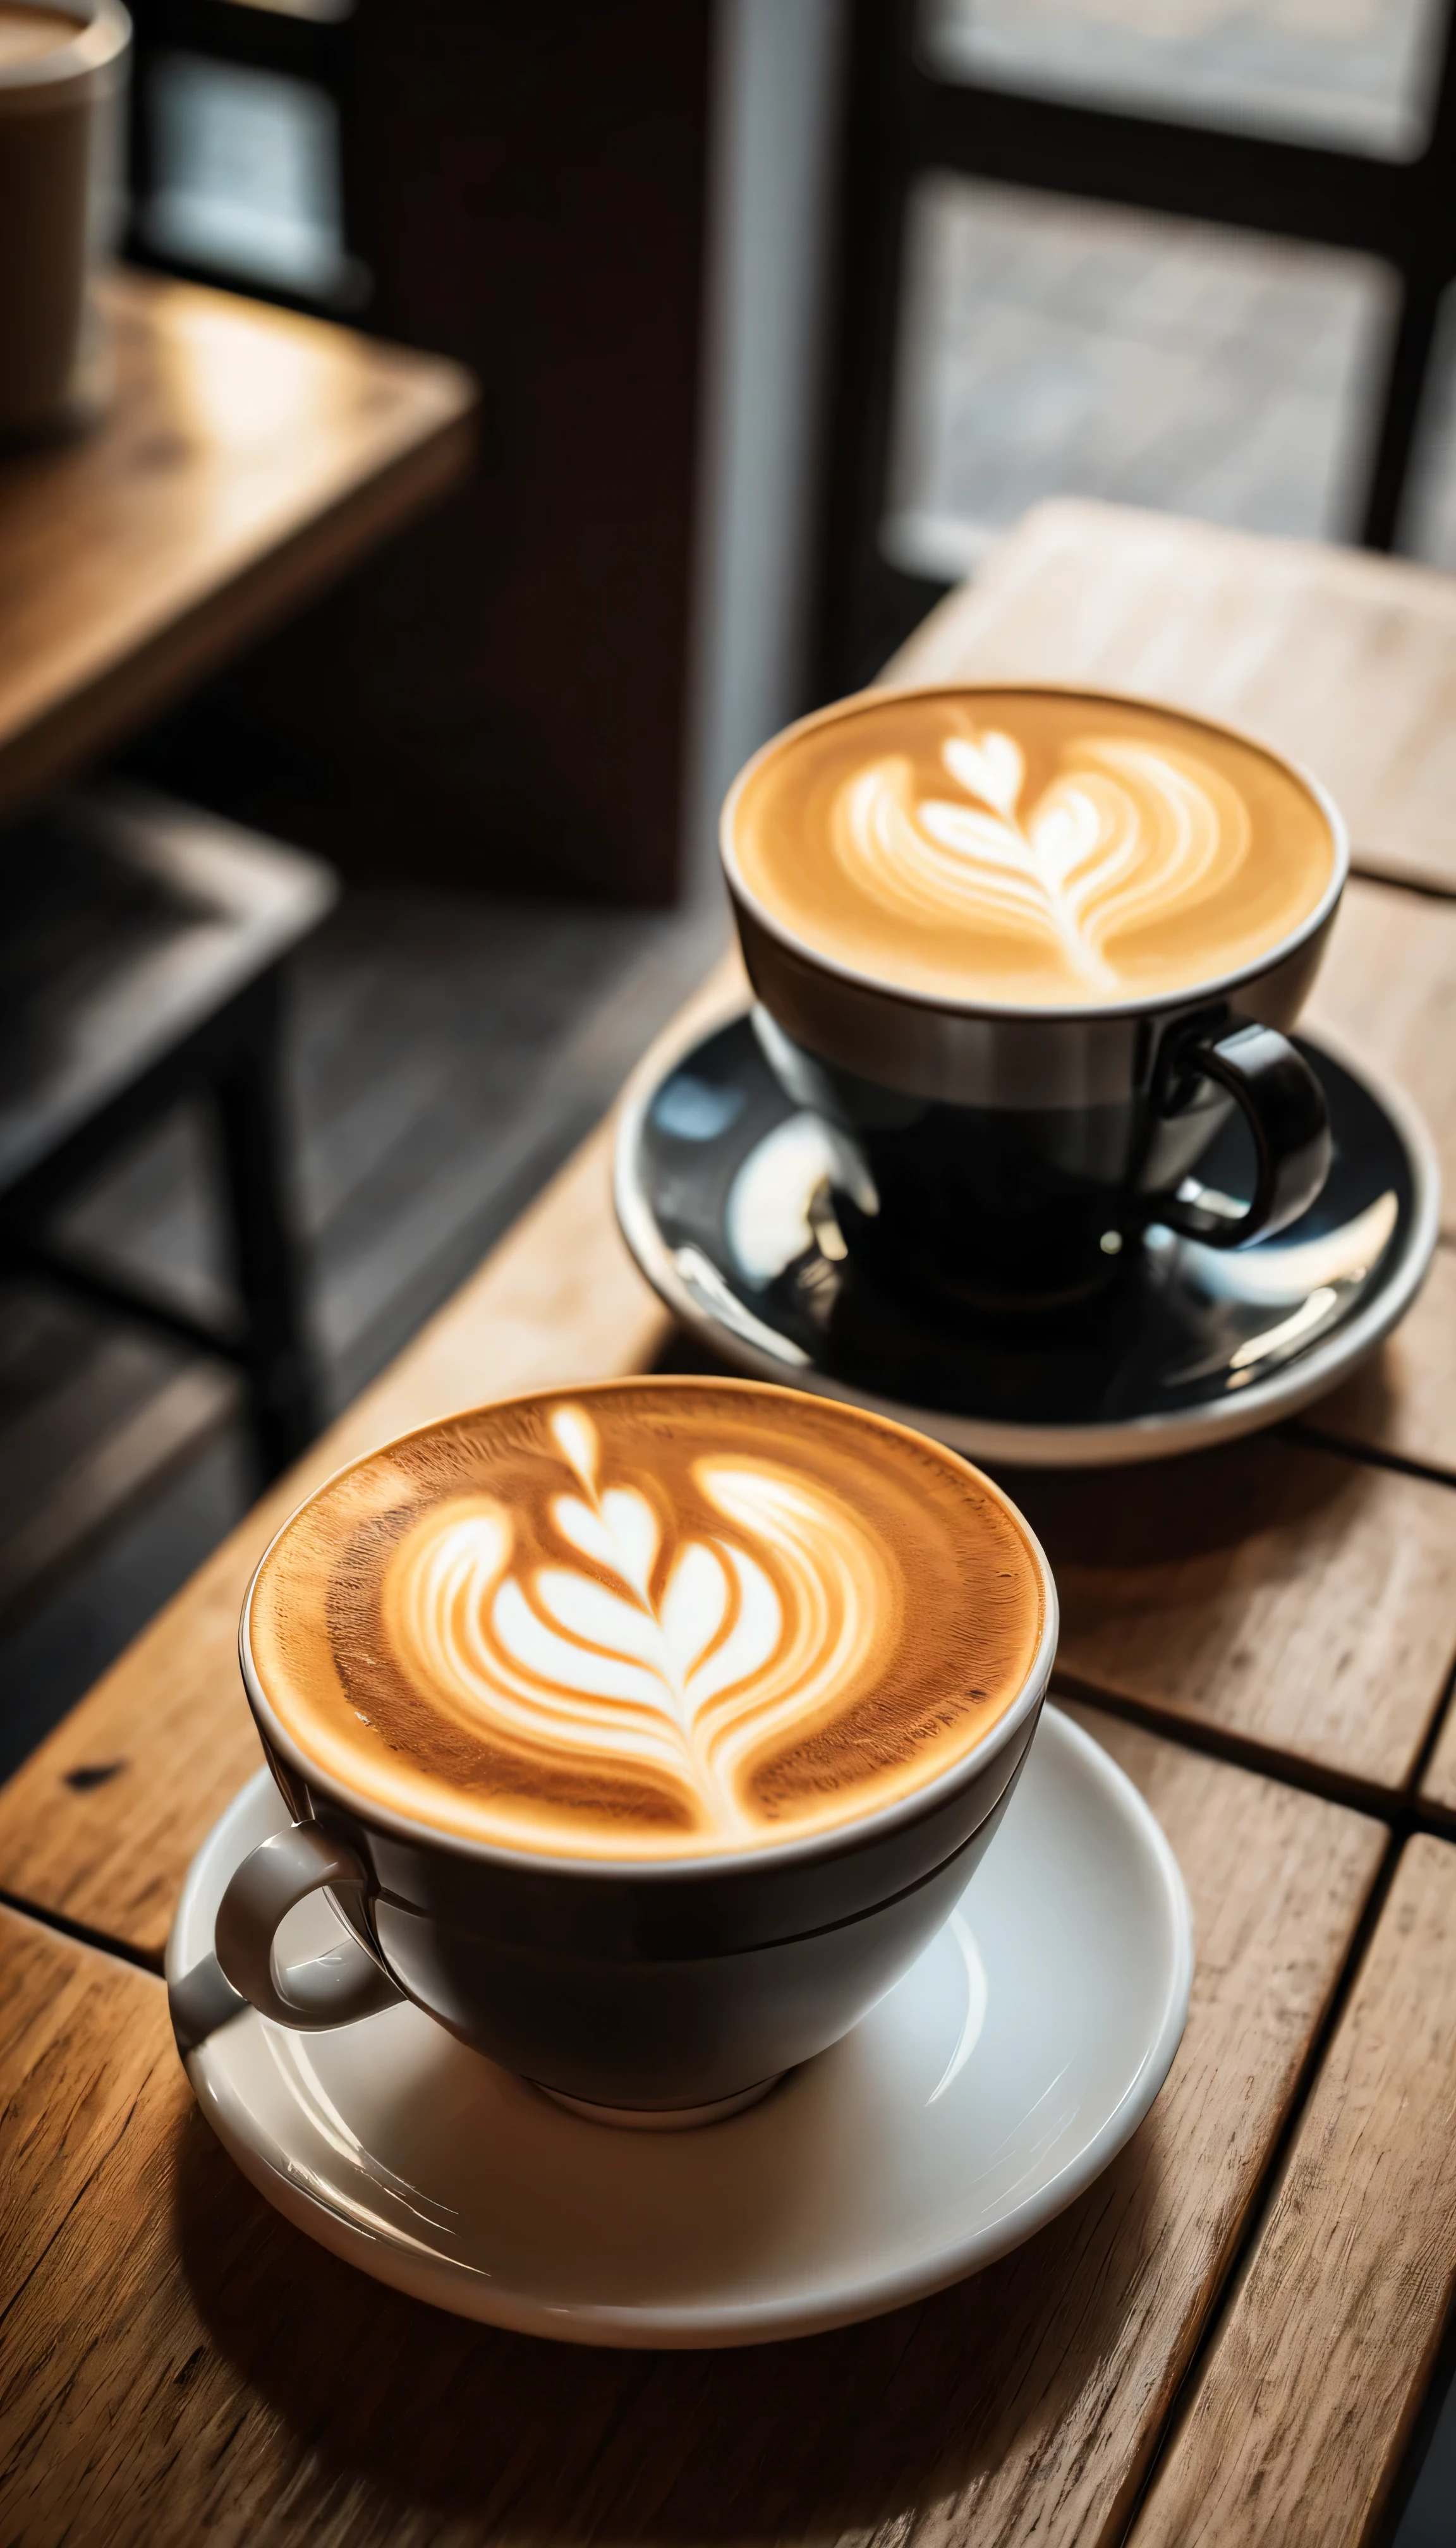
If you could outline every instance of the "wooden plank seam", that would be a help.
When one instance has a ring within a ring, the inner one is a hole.
[[[1192,1717],[1174,1723],[1159,1706],[1055,1665],[1050,1686],[1052,1696],[1082,1703],[1182,1744],[1189,1750],[1356,1810],[1386,1824],[1401,1842],[1422,1831],[1441,1838],[1456,1835],[1456,1809],[1419,1794],[1420,1784],[1450,1721],[1456,1696],[1456,1658],[1454,1654],[1437,1704],[1403,1790],[1391,1790]]]
[[[1219,2332],[1150,2485],[1135,2539],[1143,2548],[1365,2548],[1389,2538],[1394,2515],[1411,2481],[1430,2388],[1451,2340],[1456,2275],[1456,1994],[1451,1981],[1456,1941],[1456,1850],[1425,1834],[1401,1850],[1387,1892],[1243,2274],[1230,2288]]]
[[[1260,2245],[1322,2067],[1353,1994],[1397,1874],[1406,1839],[1393,1830],[1322,2018],[1312,2034],[1285,2118],[1272,2142],[1256,2192],[1247,2209],[1239,2238],[1209,2309],[1207,2320],[1167,2410],[1120,2537],[1125,2541],[1132,2539],[1140,2513],[1179,2435],[1228,2321],[1228,2313]]]
[[[1360,1443],[1344,1435],[1320,1427],[1313,1415],[1291,1418],[1270,1430],[1277,1437],[1301,1446],[1326,1451],[1425,1483],[1449,1489],[1456,1488],[1456,1472],[1374,1444]],[[1443,1233],[1437,1245],[1444,1252],[1452,1252],[1452,1242]]]
[[[164,1956],[136,1945],[123,1937],[72,1919],[54,1908],[34,1902],[0,1886],[0,1907],[35,1921],[73,1943],[115,1957],[154,1977],[162,1975]]]

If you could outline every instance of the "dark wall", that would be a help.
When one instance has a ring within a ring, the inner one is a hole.
[[[481,381],[480,459],[472,486],[228,676],[152,755],[196,785],[198,759],[280,770],[278,816],[354,867],[374,865],[637,900],[664,900],[675,883],[682,796],[691,523],[695,478],[708,101],[709,0],[364,0],[351,29],[347,128],[352,230],[377,284],[361,322],[372,331],[460,358]]]

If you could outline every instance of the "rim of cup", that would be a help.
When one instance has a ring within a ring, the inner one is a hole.
[[[1009,677],[975,682],[937,681],[905,685],[871,685],[805,714],[766,741],[738,773],[723,803],[719,825],[719,851],[732,897],[750,913],[758,926],[802,963],[863,992],[890,1002],[951,1016],[1005,1021],[1088,1022],[1154,1015],[1220,997],[1272,971],[1325,925],[1339,901],[1350,870],[1349,839],[1341,812],[1322,782],[1299,761],[1250,731],[1138,692]],[[894,984],[816,948],[785,924],[743,878],[732,831],[738,802],[750,779],[769,759],[802,735],[893,700],[952,696],[972,697],[1009,692],[1154,711],[1257,753],[1293,777],[1315,801],[1328,828],[1332,854],[1331,875],[1316,906],[1290,932],[1238,968],[1182,987],[1103,1002],[996,1001]]]
[[[60,103],[54,92],[68,85],[83,82],[114,67],[131,45],[133,31],[130,17],[121,0],[33,0],[37,14],[59,17],[74,22],[74,35],[46,50],[0,66],[0,112],[48,111]]]
[[[769,1382],[725,1375],[626,1375],[521,1391],[424,1422],[343,1463],[300,1502],[268,1543],[249,1581],[239,1620],[238,1656],[247,1695],[271,1745],[311,1790],[370,1827],[465,1860],[518,1872],[528,1868],[589,1882],[703,1882],[768,1865],[776,1869],[843,1855],[927,1817],[1009,1746],[1045,1694],[1055,1659],[1059,1613],[1054,1578],[1041,1542],[1012,1498],[962,1454],[908,1425],[864,1409],[835,1402],[837,1411],[878,1431],[921,1442],[970,1474],[1013,1517],[1030,1551],[1043,1591],[1043,1630],[1020,1688],[980,1742],[925,1785],[870,1812],[810,1835],[687,1858],[654,1860],[584,1858],[447,1832],[425,1819],[365,1798],[334,1774],[318,1767],[283,1725],[265,1692],[251,1657],[249,1627],[254,1592],[268,1558],[299,1516],[339,1482],[390,1450],[477,1414],[516,1406],[643,1387],[670,1392],[712,1390],[804,1404],[804,1393]]]

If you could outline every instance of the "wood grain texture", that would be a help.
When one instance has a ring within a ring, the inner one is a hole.
[[[949,596],[887,666],[884,680],[1042,679],[1138,691],[1243,726],[1315,769],[1341,805],[1363,869],[1456,890],[1456,840],[1449,813],[1456,787],[1456,579],[1416,566],[1313,543],[1281,541],[1133,508],[1059,500],[1037,506],[992,553],[976,582]]]
[[[461,368],[228,294],[122,270],[107,282],[103,301],[115,350],[116,386],[111,409],[94,431],[61,445],[5,460],[0,481],[0,811],[38,792],[144,718],[324,585],[465,472],[471,452],[473,388]]]
[[[1456,1648],[1456,1585],[1449,1562],[1456,1510],[1450,1488],[1319,1449],[1258,1435],[1210,1454],[1105,1475],[1005,1473],[1005,1481],[1047,1547],[1063,1607],[1057,1672],[1145,1707],[1171,1723],[1209,1732],[1386,1791],[1405,1787],[1439,1709]]]
[[[1372,2538],[1428,2378],[1456,2279],[1456,1848],[1430,1837],[1408,1843],[1355,1986],[1301,2122],[1281,2183],[1179,2431],[1133,2534],[1136,2547],[1348,2548]]]
[[[1424,1117],[1439,1155],[1443,1186],[1443,1226],[1448,1233],[1456,1228],[1456,1078],[1449,1061],[1456,1045],[1456,903],[1357,880],[1348,888],[1306,1013],[1307,1024],[1317,1036],[1325,1028],[1358,1058],[1374,1064],[1400,1083]]]
[[[1421,1294],[1394,1335],[1339,1388],[1311,1407],[1300,1420],[1300,1432],[1381,1451],[1456,1477],[1456,1250],[1443,1243],[1437,1250]]]
[[[249,1576],[271,1537],[301,1497],[352,1456],[439,1414],[536,1384],[592,1377],[650,1364],[668,1326],[665,1315],[635,1270],[617,1233],[609,1203],[610,1131],[605,1127],[588,1141],[481,1269],[383,1376],[274,1488],[0,1792],[0,1888],[160,1956],[182,1874],[202,1835],[261,1757],[240,1688],[236,1659],[237,1618]],[[72,1778],[99,1771],[105,1779],[75,1787]]]
[[[0,2390],[0,2534],[17,2548],[105,2539],[110,2548],[165,2548],[206,2536],[224,2548],[465,2548],[465,2543],[855,2541],[1109,2544],[1116,2537],[1241,2230],[1382,1853],[1383,1835],[1362,1817],[1115,1724],[1088,1719],[1148,1796],[1182,1861],[1194,1904],[1200,1951],[1190,2026],[1168,2084],[1140,2134],[1094,2188],[1023,2251],[932,2302],[824,2338],[726,2354],[627,2355],[549,2345],[457,2322],[374,2286],[268,2213],[210,2136],[169,2047],[160,1983],[0,1914],[5,1982],[0,2082],[11,2140],[0,2183],[25,2230],[0,2248],[0,2306],[7,2336]]]

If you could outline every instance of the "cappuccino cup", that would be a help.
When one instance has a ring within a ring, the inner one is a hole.
[[[636,1378],[516,1398],[428,1426],[345,1468],[297,1510],[261,1561],[243,1608],[239,1650],[247,1698],[293,1826],[260,1845],[230,1878],[216,1921],[216,1957],[232,1988],[279,2025],[308,2029],[346,2023],[404,1997],[497,2063],[598,2119],[658,2127],[715,2120],[845,2035],[912,1960],[953,1909],[998,1828],[1035,1730],[1054,1655],[1057,1600],[1044,1554],[1017,1509],[990,1481],[943,1446],[860,1410],[769,1386],[706,1378]],[[276,1941],[289,1910],[324,1889],[348,1932],[331,1956],[284,1969]]]
[[[1209,721],[1131,698],[1009,683],[866,691],[805,718],[767,744],[736,779],[722,812],[721,853],[767,1057],[788,1097],[839,1128],[846,1167],[833,1199],[848,1251],[923,1307],[1009,1317],[1100,1299],[1153,1222],[1222,1249],[1288,1226],[1319,1196],[1331,1150],[1320,1079],[1289,1037],[1321,956],[1348,867],[1341,818],[1319,783],[1259,743]],[[1199,1161],[1233,1121],[1246,1130],[1243,1193],[1200,1181]]]

